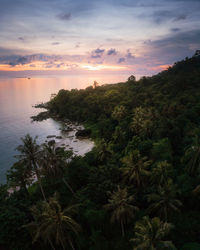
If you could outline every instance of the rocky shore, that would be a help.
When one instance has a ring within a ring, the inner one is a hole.
[[[62,147],[66,149],[64,150],[72,150],[74,156],[77,155],[83,156],[84,155],[92,149],[94,145],[94,143],[90,138],[91,131],[89,129],[85,129],[84,126],[76,122],[71,122],[71,121],[67,119],[63,119],[58,116],[54,114],[52,114],[48,111],[45,111],[40,113],[36,116],[31,117],[32,121],[36,122],[40,122],[42,121],[50,118],[60,123],[60,129],[59,129],[57,134],[53,135],[48,135],[46,138],[45,142],[51,145],[55,144],[57,148],[58,147]],[[40,104],[35,107],[37,107],[41,108],[41,107],[45,108],[44,104]]]

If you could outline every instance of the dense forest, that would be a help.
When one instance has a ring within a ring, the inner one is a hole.
[[[15,250],[38,249],[123,250],[156,250],[169,249],[192,250],[200,249],[200,93],[200,55],[196,55],[176,63],[166,70],[152,77],[143,77],[137,81],[134,76],[130,76],[126,82],[100,86],[96,84],[83,90],[62,90],[47,103],[47,107],[50,114],[58,116],[62,119],[66,118],[84,124],[86,128],[91,130],[91,136],[95,142],[95,148],[83,157],[79,156],[72,157],[72,152],[46,144],[38,145],[36,138],[32,138],[28,135],[22,139],[22,143],[18,148],[18,157],[16,162],[7,173],[7,185],[0,185],[0,249]],[[8,191],[16,187],[13,193]]]

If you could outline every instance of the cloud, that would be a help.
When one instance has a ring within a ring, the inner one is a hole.
[[[15,60],[9,62],[9,65],[12,66],[20,65],[24,65],[30,62],[31,62],[29,58],[27,57],[20,57]]]
[[[105,51],[104,49],[97,48],[97,49],[92,51],[91,56],[91,58],[101,58],[103,54]]]
[[[177,10],[175,11],[169,10],[171,11],[167,10],[159,10],[154,12],[153,11],[152,17],[155,23],[157,24],[161,24],[167,21],[168,21],[172,20],[170,21],[176,22],[187,19],[187,15],[182,13],[179,13],[179,10],[177,15]]]
[[[107,55],[110,55],[108,56],[112,55],[116,55],[117,53],[116,49],[112,49],[112,48],[108,50]]]
[[[65,21],[67,21],[71,19],[71,13],[69,12],[65,13],[61,13],[56,16],[58,19]]]
[[[23,42],[25,41],[25,38],[23,37],[18,37],[18,41],[19,40]]]
[[[165,10],[158,10],[160,11],[155,11],[152,15],[153,19],[156,24],[160,24],[166,21],[167,20],[171,19],[175,16],[174,15],[171,11]]]
[[[4,47],[0,47],[0,57],[5,56],[21,55],[23,55],[27,53],[28,52],[22,49],[16,49],[14,48],[12,49]]]
[[[130,51],[130,49],[127,50],[126,58],[129,59],[134,59],[135,57],[135,55],[134,57]]]
[[[193,30],[191,31],[183,32],[179,32],[172,34],[169,36],[165,38],[153,41],[152,42],[149,46],[148,51],[149,49],[149,57],[153,60],[157,59],[162,58],[164,64],[170,64],[175,62],[176,61],[186,57],[187,56],[191,56],[194,54],[195,50],[199,48],[200,46],[200,30]]]
[[[80,48],[80,42],[78,42],[75,46],[75,48]]]
[[[52,55],[38,54],[34,54],[32,55],[28,55],[22,56],[16,55],[0,56],[0,63],[9,65],[14,67],[15,66],[19,65],[23,65],[34,62],[35,61],[40,61],[44,62],[55,61],[60,60],[62,57],[58,55]]]
[[[176,17],[173,21],[175,22],[187,19],[187,15],[180,15]]]
[[[178,28],[173,28],[171,29],[170,30],[170,31],[174,32],[178,32],[182,29]]]
[[[105,50],[103,49],[99,49],[99,48],[93,51],[97,54],[103,54]]]
[[[60,43],[58,42],[53,42],[52,45],[60,45]]]
[[[119,64],[123,62],[125,62],[125,58],[121,57],[122,58],[119,58],[117,63]]]

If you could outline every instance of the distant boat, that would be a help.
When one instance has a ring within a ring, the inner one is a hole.
[[[27,78],[29,80],[32,78]]]

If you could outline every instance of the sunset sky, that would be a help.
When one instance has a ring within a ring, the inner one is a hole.
[[[85,73],[90,71],[103,73],[116,72],[127,73],[139,75],[151,75],[160,71],[177,61],[194,54],[196,49],[200,49],[200,0],[80,0],[0,0],[0,74],[10,74],[10,72],[20,72],[25,70],[37,74],[44,72],[55,73]]]

